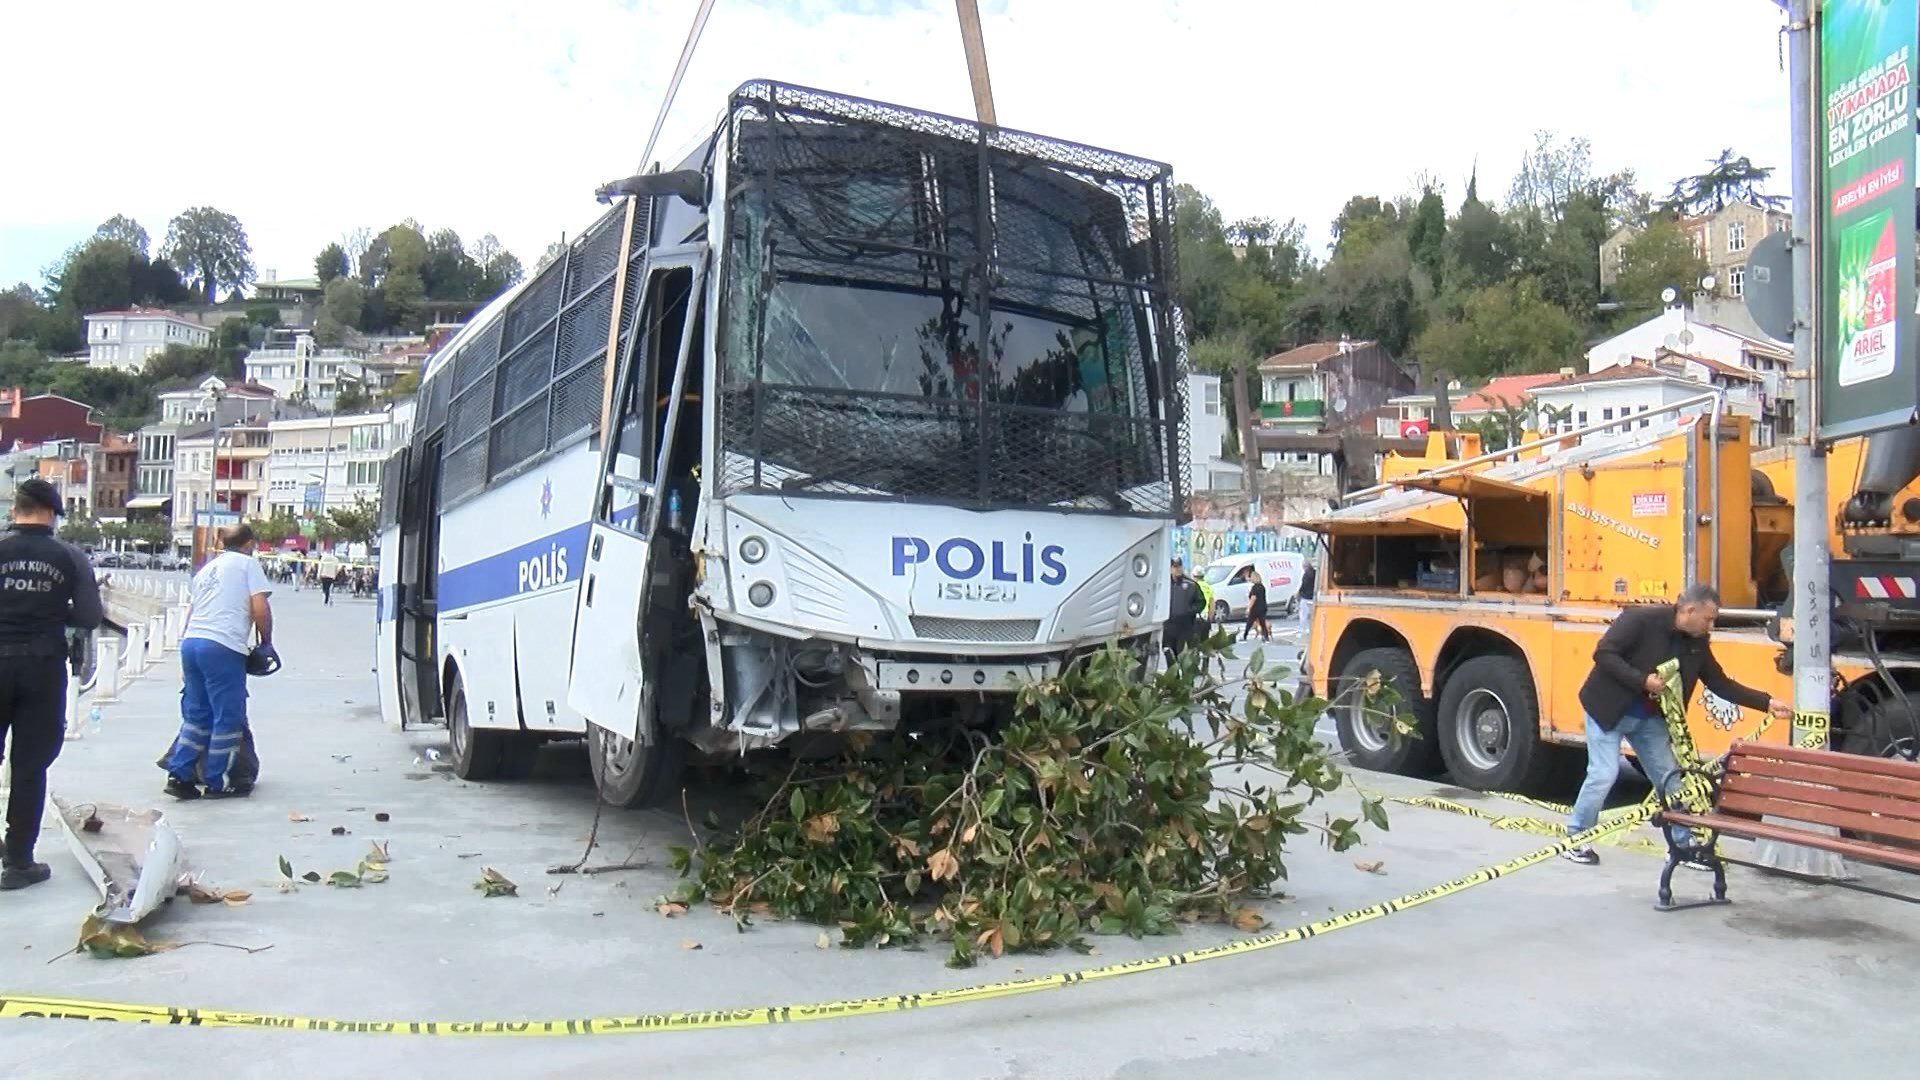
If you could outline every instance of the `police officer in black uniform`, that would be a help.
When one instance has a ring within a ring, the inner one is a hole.
[[[35,477],[18,484],[12,506],[13,527],[0,537],[0,742],[11,732],[12,777],[0,890],[15,890],[48,880],[50,868],[33,860],[46,800],[46,772],[60,751],[65,737],[67,627],[90,631],[99,626],[104,616],[92,565],[83,552],[53,536],[53,520],[62,513],[59,493],[48,481]]]

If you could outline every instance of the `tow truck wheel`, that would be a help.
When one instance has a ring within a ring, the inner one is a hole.
[[[505,733],[491,730],[476,730],[470,725],[469,711],[462,681],[456,673],[450,688],[447,711],[450,754],[455,775],[464,780],[489,780],[498,775],[503,753]]]
[[[1379,648],[1362,651],[1347,662],[1337,679],[1332,706],[1341,746],[1355,766],[1368,770],[1414,776],[1430,775],[1438,761],[1435,745],[1433,702],[1421,696],[1418,668],[1411,654],[1400,648]],[[1367,704],[1367,685],[1376,673],[1383,686],[1391,687],[1400,699],[1394,705]],[[1395,736],[1391,726],[1397,721],[1412,728]]]
[[[643,745],[589,722],[586,737],[592,776],[601,799],[608,804],[620,808],[644,808],[660,804],[673,793],[684,764],[684,742],[676,736],[656,734],[652,744]]]
[[[1545,787],[1556,763],[1550,747],[1539,738],[1539,711],[1532,677],[1522,661],[1506,656],[1482,656],[1464,662],[1449,676],[1440,696],[1438,718],[1440,752],[1455,783],[1473,790],[1531,794]]]

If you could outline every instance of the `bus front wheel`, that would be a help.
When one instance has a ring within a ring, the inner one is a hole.
[[[684,742],[676,736],[656,733],[652,744],[643,745],[589,722],[586,738],[592,775],[600,798],[607,804],[622,808],[642,808],[659,805],[674,792],[684,761]]]
[[[503,757],[506,733],[493,730],[476,730],[471,726],[468,706],[463,684],[456,673],[449,691],[447,712],[450,753],[455,775],[464,780],[486,780],[495,778],[499,773]]]

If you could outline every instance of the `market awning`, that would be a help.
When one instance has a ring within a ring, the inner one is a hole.
[[[1458,537],[1459,529],[1446,527],[1423,520],[1408,518],[1325,518],[1288,522],[1293,526],[1331,536],[1394,536],[1398,537],[1421,536]]]
[[[1391,481],[1403,487],[1462,498],[1479,499],[1547,499],[1546,493],[1540,490],[1478,474],[1461,472],[1437,476],[1416,475]]]
[[[130,509],[156,509],[161,507],[171,500],[171,496],[163,495],[141,495],[128,500],[124,505]]]

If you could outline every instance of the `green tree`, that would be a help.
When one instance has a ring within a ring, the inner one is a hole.
[[[146,230],[135,220],[124,215],[116,214],[96,229],[95,238],[116,242],[145,258],[149,255],[150,237]]]
[[[251,284],[255,275],[250,246],[245,230],[236,217],[206,205],[185,211],[170,222],[162,254],[187,278],[199,280],[201,300],[213,304],[222,289],[234,294]]]
[[[1408,229],[1408,241],[1411,258],[1415,265],[1423,269],[1437,290],[1443,284],[1447,227],[1445,206],[1442,193],[1430,184],[1424,187]]]
[[[482,267],[466,250],[458,234],[449,227],[434,231],[427,241],[427,260],[422,270],[423,283],[428,297],[434,299],[465,300],[478,298],[483,274]]]
[[[383,400],[390,402],[402,400],[417,394],[419,386],[419,374],[410,371],[399,374],[382,395]]]
[[[64,515],[58,534],[60,538],[77,545],[90,548],[99,545],[103,537],[102,529],[100,523],[85,511]]]
[[[374,536],[378,520],[378,505],[357,494],[354,503],[348,506],[330,508],[325,516],[333,537],[355,543],[370,543]]]
[[[1356,339],[1376,339],[1395,356],[1402,356],[1420,329],[1424,318],[1422,289],[1428,288],[1423,275],[1416,272],[1404,232],[1384,232],[1371,243],[1357,238],[1364,232],[1379,229],[1376,218],[1347,231],[1333,257],[1310,281],[1291,309],[1294,323],[1309,338],[1321,338],[1344,332]]]
[[[329,282],[325,289],[323,301],[315,319],[314,338],[320,344],[330,346],[341,344],[347,331],[361,326],[366,302],[366,288],[358,281],[349,277],[339,277]]]
[[[1670,212],[1694,214],[1716,213],[1732,202],[1746,202],[1777,209],[1785,202],[1782,196],[1766,194],[1761,188],[1774,172],[1774,168],[1757,166],[1745,155],[1737,155],[1728,147],[1709,161],[1707,170],[1700,174],[1682,178],[1675,183],[1663,207]]]
[[[1362,256],[1373,247],[1401,231],[1402,222],[1399,208],[1395,203],[1372,196],[1354,196],[1349,199],[1332,224],[1334,240],[1334,258]]]
[[[1539,408],[1530,398],[1516,401],[1499,400],[1493,403],[1495,407],[1484,416],[1462,421],[1458,425],[1460,430],[1480,435],[1484,451],[1490,452],[1517,446],[1524,440],[1525,433],[1537,426]]]
[[[343,414],[362,411],[370,404],[370,400],[364,388],[356,382],[343,382],[335,395],[334,411]]]
[[[1673,288],[1682,296],[1688,295],[1707,272],[1707,263],[1695,252],[1691,236],[1671,218],[1656,220],[1624,246],[1622,267],[1612,289],[1613,295],[1625,308],[1619,317],[1626,322],[1639,322],[1664,305],[1661,295],[1666,288]]]
[[[524,276],[522,264],[511,252],[505,250],[491,233],[476,242],[473,259],[482,268],[477,299],[491,299],[519,282]]]
[[[1506,223],[1496,211],[1478,198],[1476,180],[1470,178],[1467,192],[1457,214],[1449,224],[1447,239],[1448,270],[1446,279],[1450,285],[1466,290],[1482,287],[1504,279],[1511,272],[1515,262],[1513,239]]]
[[[567,244],[561,240],[550,243],[536,264],[534,272],[538,273],[551,263],[563,257],[567,249]]]
[[[1509,195],[1509,206],[1514,209],[1529,212],[1548,222],[1559,222],[1574,198],[1588,190],[1591,183],[1591,148],[1588,139],[1576,137],[1563,141],[1552,133],[1544,130],[1536,133],[1534,147],[1524,154]]]
[[[172,530],[165,521],[155,518],[128,522],[128,540],[149,550],[160,550],[169,547],[172,541]]]
[[[336,279],[347,276],[350,271],[348,254],[338,242],[325,246],[315,258],[314,266],[316,279],[324,286]]]
[[[0,342],[17,337],[24,338],[30,336],[34,320],[40,309],[39,296],[31,286],[21,282],[13,288],[0,293]]]
[[[298,534],[299,528],[298,521],[289,513],[283,510],[277,510],[268,518],[253,518],[250,523],[262,550],[278,550],[287,538]]]
[[[1464,379],[1482,379],[1499,375],[1550,372],[1575,358],[1583,339],[1582,327],[1563,309],[1543,298],[1535,281],[1526,278],[1485,287],[1468,296],[1458,317],[1446,318],[1426,328],[1413,346],[1422,363]]]

